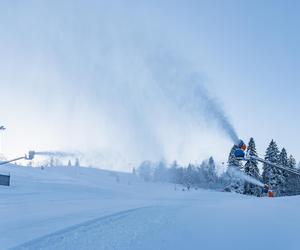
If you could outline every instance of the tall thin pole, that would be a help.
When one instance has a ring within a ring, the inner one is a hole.
[[[0,126],[1,135],[0,142],[0,147],[1,147],[0,151],[1,149],[0,154],[1,152],[4,156],[3,147],[3,137],[2,132],[7,129],[3,126]]]

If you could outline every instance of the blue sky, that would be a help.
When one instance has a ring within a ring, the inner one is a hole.
[[[144,159],[176,159],[183,162],[198,161],[213,154],[220,161],[225,160],[232,143],[214,120],[205,116],[200,100],[191,98],[192,90],[196,85],[207,89],[225,111],[240,136],[246,140],[252,135],[256,140],[261,155],[272,138],[300,160],[300,151],[297,146],[300,140],[298,132],[300,121],[297,115],[299,86],[299,15],[300,5],[298,1],[28,1],[2,1],[0,8],[0,51],[2,59],[0,63],[1,109],[0,114],[2,123],[8,128],[2,136],[3,152],[9,157],[31,149],[42,150],[77,150],[89,153],[93,164],[104,159],[114,164],[117,157],[121,162],[135,163]],[[199,83],[193,85],[185,80],[196,72]]]

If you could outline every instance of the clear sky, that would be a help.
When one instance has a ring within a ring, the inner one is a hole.
[[[240,137],[248,140],[251,135],[255,138],[259,153],[263,154],[270,140],[275,139],[280,147],[285,146],[288,152],[300,160],[299,135],[300,120],[298,116],[299,102],[300,36],[300,2],[295,0],[234,1],[77,1],[14,1],[0,2],[0,106],[0,120],[8,128],[2,135],[2,152],[9,157],[25,153],[28,149],[79,151],[87,153],[91,164],[107,162],[120,168],[128,168],[128,163],[136,163],[145,159],[157,159],[178,160],[184,163],[198,161],[213,154],[219,161],[225,161],[232,144],[213,117],[209,117],[200,96],[195,96],[194,89],[207,89],[211,98],[215,99],[226,113]],[[190,83],[191,76],[196,73],[196,83]]]

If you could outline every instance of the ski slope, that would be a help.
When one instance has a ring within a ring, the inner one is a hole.
[[[269,199],[244,196],[236,194],[217,192],[205,190],[182,191],[181,187],[174,188],[172,184],[146,183],[131,174],[105,171],[89,168],[61,167],[41,169],[37,168],[11,166],[2,167],[2,171],[10,171],[12,186],[8,187],[0,186],[0,249],[182,249],[299,249],[298,235],[300,230],[300,219],[298,215],[300,200],[299,196]]]

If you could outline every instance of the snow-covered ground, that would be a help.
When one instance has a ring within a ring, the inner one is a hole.
[[[146,183],[131,174],[117,173],[89,168],[62,167],[58,168],[47,168],[43,170],[39,168],[19,167],[11,165],[0,169],[11,173],[11,187],[0,186],[0,249],[129,249],[273,249],[300,249],[300,244],[298,237],[300,230],[300,218],[299,213],[300,197],[268,198],[257,198],[228,193],[215,192],[207,190],[182,191],[179,187],[174,191],[174,185]]]

